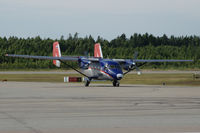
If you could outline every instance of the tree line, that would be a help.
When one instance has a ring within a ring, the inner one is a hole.
[[[62,55],[76,55],[80,56],[87,52],[89,56],[93,56],[94,43],[101,43],[104,58],[125,58],[134,59],[134,52],[138,51],[138,59],[192,59],[195,61],[191,63],[151,63],[144,66],[146,68],[157,68],[166,69],[170,68],[174,69],[181,68],[185,68],[200,69],[200,62],[198,61],[200,58],[200,36],[183,36],[179,37],[171,36],[169,37],[164,34],[163,36],[157,37],[151,34],[145,33],[147,34],[134,34],[128,38],[125,34],[123,34],[110,41],[107,40],[99,36],[96,40],[91,36],[79,37],[77,33],[73,35],[70,34],[65,40],[64,36],[61,36],[60,39],[55,40],[48,38],[43,39],[39,36],[32,38],[28,38],[8,37],[0,37],[0,69],[55,69],[55,67],[50,60],[42,60],[28,59],[5,57],[5,53],[12,54],[38,55],[45,56],[52,56],[53,42],[58,40],[60,45]],[[77,63],[73,62],[70,62],[71,65],[77,66]],[[66,66],[62,65],[63,68],[67,68]]]

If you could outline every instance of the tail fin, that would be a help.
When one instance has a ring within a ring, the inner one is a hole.
[[[61,53],[59,43],[58,42],[54,42],[53,45],[53,57],[61,57]],[[53,60],[53,64],[57,66],[58,67],[60,67],[60,61],[58,60]]]
[[[103,57],[102,51],[100,43],[96,43],[98,44],[95,44],[94,49],[94,57],[100,58],[104,58]]]

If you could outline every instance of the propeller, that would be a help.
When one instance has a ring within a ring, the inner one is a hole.
[[[128,71],[124,73],[124,75],[135,69],[136,69],[137,74],[140,75],[141,75],[141,72],[139,68],[136,63],[137,58],[138,56],[138,52],[135,52],[133,56],[134,57],[132,61],[131,59],[130,62],[128,62],[130,65]]]

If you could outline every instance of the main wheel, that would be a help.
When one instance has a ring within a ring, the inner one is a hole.
[[[119,87],[120,83],[117,81],[113,81],[113,86],[115,87]]]
[[[86,80],[85,85],[85,87],[88,87],[90,83],[90,81],[88,80]]]
[[[119,87],[120,83],[118,81],[116,84],[116,87]]]
[[[116,82],[114,80],[113,82],[113,86],[115,87],[116,86]]]

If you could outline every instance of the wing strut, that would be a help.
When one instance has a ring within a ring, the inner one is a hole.
[[[89,80],[89,77],[83,73],[76,69],[70,65],[66,63],[61,60],[59,61],[61,62],[67,66],[71,68],[82,75],[88,78]]]

